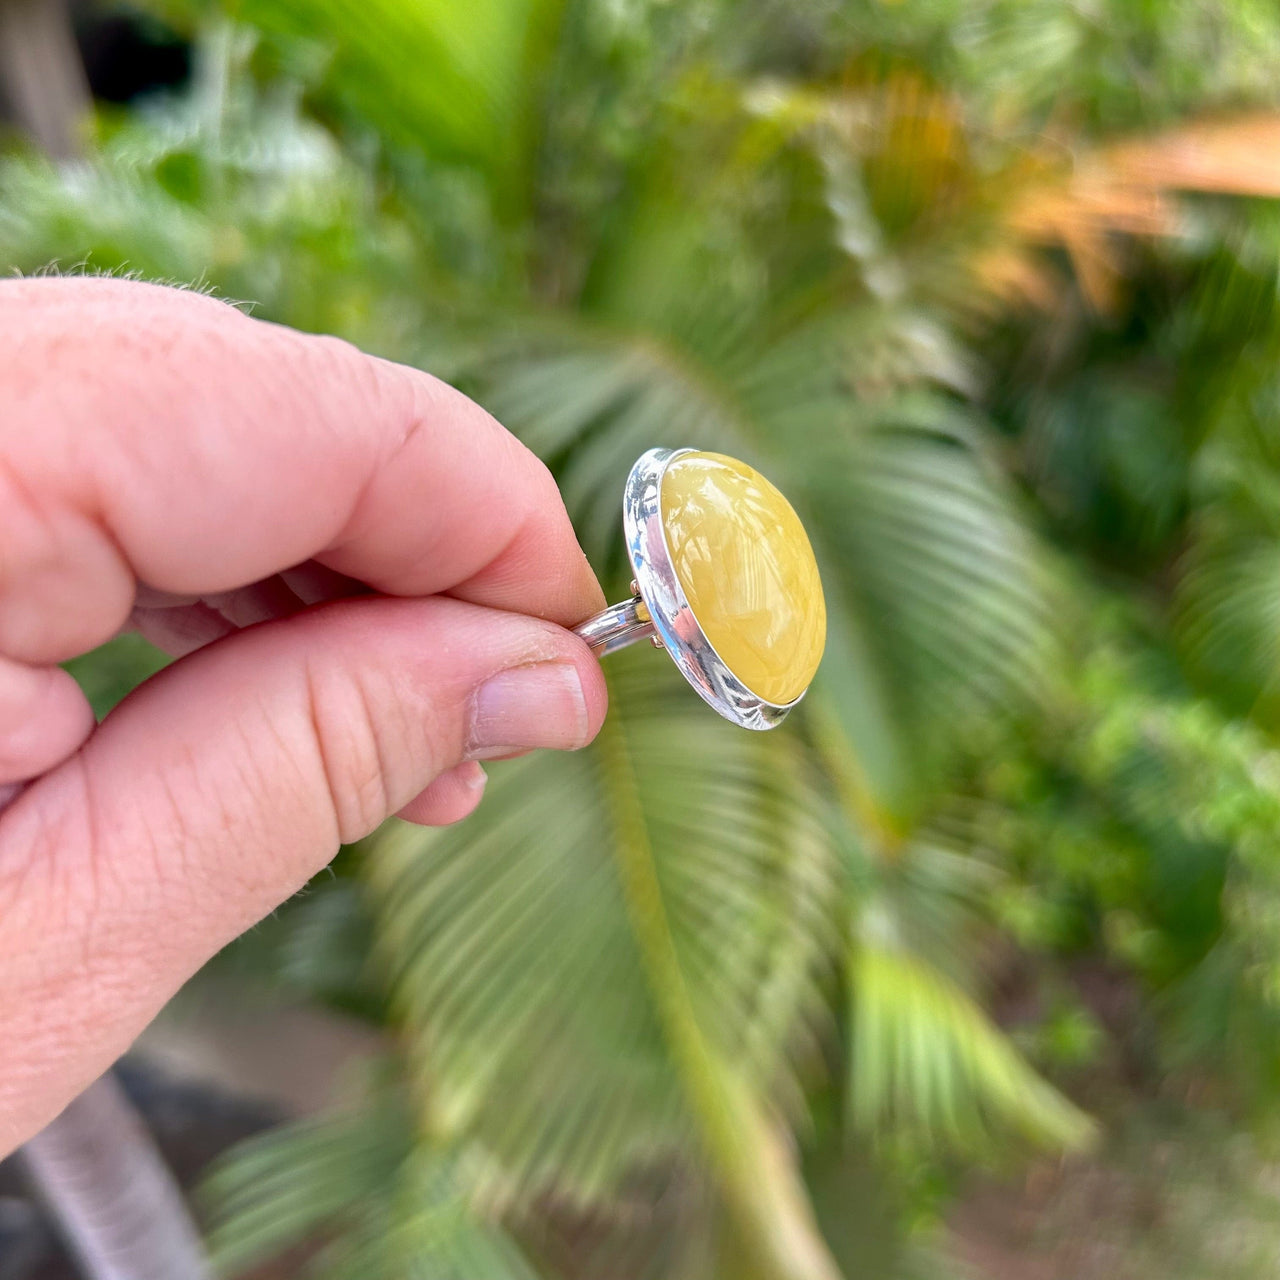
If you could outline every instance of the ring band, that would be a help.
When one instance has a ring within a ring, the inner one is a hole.
[[[585,640],[590,648],[601,656],[614,652],[646,638],[657,639],[657,632],[647,608],[639,594],[637,584],[633,581],[633,597],[623,602],[610,606],[573,629],[575,633]]]

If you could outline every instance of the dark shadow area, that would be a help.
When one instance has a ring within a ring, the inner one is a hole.
[[[187,82],[191,73],[191,51],[187,41],[152,17],[118,5],[80,4],[73,10],[76,36],[93,96],[101,102],[126,104],[157,90],[178,89]]]
[[[128,1095],[146,1121],[166,1161],[184,1189],[192,1189],[213,1160],[235,1143],[280,1122],[282,1117],[270,1107],[206,1086],[176,1081],[144,1063],[130,1060],[117,1066],[116,1071]],[[0,1162],[0,1280],[81,1280],[42,1207],[35,1198],[16,1158]]]

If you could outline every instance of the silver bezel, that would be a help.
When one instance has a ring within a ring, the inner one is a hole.
[[[767,702],[750,691],[729,669],[700,628],[672,565],[661,515],[661,480],[670,462],[696,450],[654,448],[646,452],[635,462],[625,486],[623,520],[627,549],[638,589],[659,638],[687,680],[707,703],[723,717],[743,727],[755,730],[769,730],[779,725],[804,694],[784,706]]]

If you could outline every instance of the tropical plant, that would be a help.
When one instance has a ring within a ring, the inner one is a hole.
[[[1265,1009],[1275,993],[1248,980],[1273,902],[1263,838],[1271,793],[1249,779],[1274,693],[1268,582],[1278,469],[1268,438],[1277,246],[1273,211],[1224,197],[1275,195],[1277,172],[1239,152],[1276,132],[1270,116],[1188,128],[1186,112],[1272,101],[1256,60],[1280,52],[1280,20],[1261,4],[1206,23],[1200,6],[1013,4],[611,4],[601,0],[239,0],[211,20],[202,6],[171,0],[154,7],[200,33],[198,81],[186,97],[101,123],[94,155],[70,170],[13,157],[0,170],[0,255],[19,269],[86,266],[211,287],[272,317],[427,366],[473,393],[552,465],[591,560],[615,592],[627,581],[617,519],[623,477],[645,447],[693,443],[757,462],[792,497],[814,535],[828,596],[829,648],[811,697],[783,734],[746,735],[716,721],[653,654],[610,659],[611,716],[592,749],[496,766],[481,812],[455,831],[390,828],[339,858],[335,877],[281,915],[275,965],[285,981],[395,1027],[398,1047],[361,1115],[305,1124],[256,1141],[216,1177],[218,1251],[235,1268],[301,1241],[315,1276],[729,1275],[812,1279],[862,1274],[879,1214],[854,1241],[822,1206],[868,1162],[910,1184],[913,1160],[940,1150],[992,1158],[1024,1141],[1062,1151],[1087,1143],[1093,1127],[984,1012],[984,940],[996,929],[1055,962],[1105,943],[1160,989],[1209,972]],[[1177,960],[1153,962],[1132,939],[1146,930],[1185,943],[1185,920],[1135,915],[1137,863],[1192,837],[1213,798],[1168,801],[1184,771],[1236,778],[1250,812],[1217,817],[1209,888],[1223,908]],[[1164,662],[1163,681],[1110,707],[1089,649],[1101,595],[1158,599],[1122,613],[1119,643]],[[1203,716],[1171,654],[1233,707],[1253,707],[1257,731]],[[1175,738],[1152,780],[1132,775],[1151,711]],[[1063,818],[1052,783],[1067,771],[1085,798]]]

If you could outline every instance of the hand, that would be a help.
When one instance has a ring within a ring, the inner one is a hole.
[[[484,776],[476,760],[534,747],[579,748],[599,729],[607,697],[597,662],[569,627],[604,604],[548,471],[473,402],[423,373],[366,356],[346,344],[262,323],[205,296],[120,281],[0,281],[0,789],[11,802],[0,815],[0,1155],[37,1130],[126,1049],[150,1018],[206,959],[307,882],[345,842],[366,835],[391,813],[430,825],[459,820],[478,804]],[[132,625],[182,659],[140,688],[97,727],[82,692],[58,665]]]

